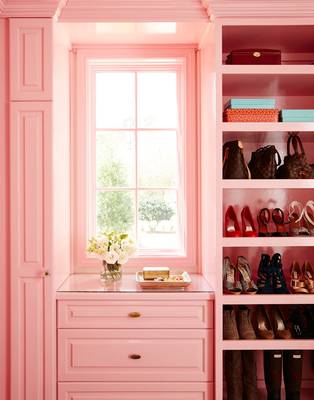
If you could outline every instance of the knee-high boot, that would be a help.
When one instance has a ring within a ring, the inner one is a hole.
[[[227,387],[227,400],[242,400],[243,393],[242,376],[242,358],[241,351],[235,350],[237,351],[225,351],[224,360],[224,366],[225,376]]]
[[[268,350],[264,352],[264,374],[267,391],[267,400],[281,400],[281,391],[282,369],[282,351],[274,350]]]
[[[302,370],[303,356],[302,351],[294,350],[290,351],[283,351],[283,368],[285,388],[286,396],[286,400],[300,400],[301,385],[302,377]]]
[[[243,400],[258,400],[257,383],[257,379],[256,362],[255,351],[248,350],[250,351],[242,351],[243,375]]]

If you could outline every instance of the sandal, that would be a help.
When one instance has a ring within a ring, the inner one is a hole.
[[[242,293],[245,294],[256,294],[258,289],[253,280],[252,279],[252,274],[250,266],[248,262],[245,257],[241,256],[238,256],[237,261],[237,268],[240,274],[240,282],[242,286]]]
[[[237,271],[235,267],[231,262],[231,261],[229,257],[225,257],[223,261],[223,292],[226,294],[232,294],[236,295],[241,293],[241,285],[238,279],[237,278]]]
[[[305,287],[310,294],[314,294],[314,273],[313,269],[311,265],[307,260],[303,265],[303,269],[304,283]]]
[[[304,214],[304,209],[303,204],[298,201],[293,201],[289,204],[288,209],[289,217],[288,215],[289,227],[289,232],[291,236],[297,236],[302,234],[306,234],[305,230],[304,232],[304,227],[302,230],[302,221]]]
[[[307,202],[304,208],[304,219],[307,226],[308,233],[309,235],[314,236],[314,201],[312,200],[311,200]]]
[[[307,288],[305,287],[305,283],[303,279],[302,278],[302,271],[298,262],[294,261],[291,266],[291,270],[290,272],[291,278],[290,283],[291,289],[294,294],[307,294],[308,292]],[[304,264],[303,269],[306,268]]]

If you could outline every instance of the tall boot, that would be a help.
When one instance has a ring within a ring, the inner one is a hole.
[[[286,396],[286,400],[300,400],[301,385],[302,375],[303,351],[294,350],[290,351],[283,351],[283,368],[285,388]]]
[[[278,350],[268,350],[264,352],[264,374],[267,391],[267,400],[281,400],[281,391],[282,369],[282,351]]]
[[[243,375],[243,400],[258,400],[257,381],[257,377],[256,362],[255,351],[242,351]]]
[[[241,351],[235,350],[230,351],[225,351],[224,358],[224,366],[225,376],[227,387],[227,400],[242,400],[243,393],[242,374],[242,360]]]

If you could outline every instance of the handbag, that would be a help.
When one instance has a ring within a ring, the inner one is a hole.
[[[223,179],[250,179],[250,172],[246,163],[244,159],[242,142],[239,140],[232,141],[226,142],[223,146]]]
[[[311,166],[308,164],[303,146],[300,137],[295,132],[289,136],[287,143],[287,155],[285,156],[283,165],[278,168],[277,172],[276,177],[280,179],[307,179],[312,178],[313,174]],[[291,151],[291,144],[293,148],[293,154]]]
[[[264,147],[260,148],[252,153],[251,159],[248,165],[251,172],[252,179],[276,179],[276,174],[277,168],[281,163],[281,158],[275,146],[269,145]]]

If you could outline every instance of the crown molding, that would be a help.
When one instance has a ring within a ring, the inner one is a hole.
[[[53,17],[57,9],[60,0],[0,0],[0,13],[2,9],[2,13],[1,16],[8,17],[48,17]]]
[[[314,17],[314,0],[262,0],[240,0],[236,1],[232,0],[203,0],[203,5],[207,10],[208,15],[215,17],[239,17],[237,18],[246,17],[263,17],[276,18],[281,17],[309,18]]]

